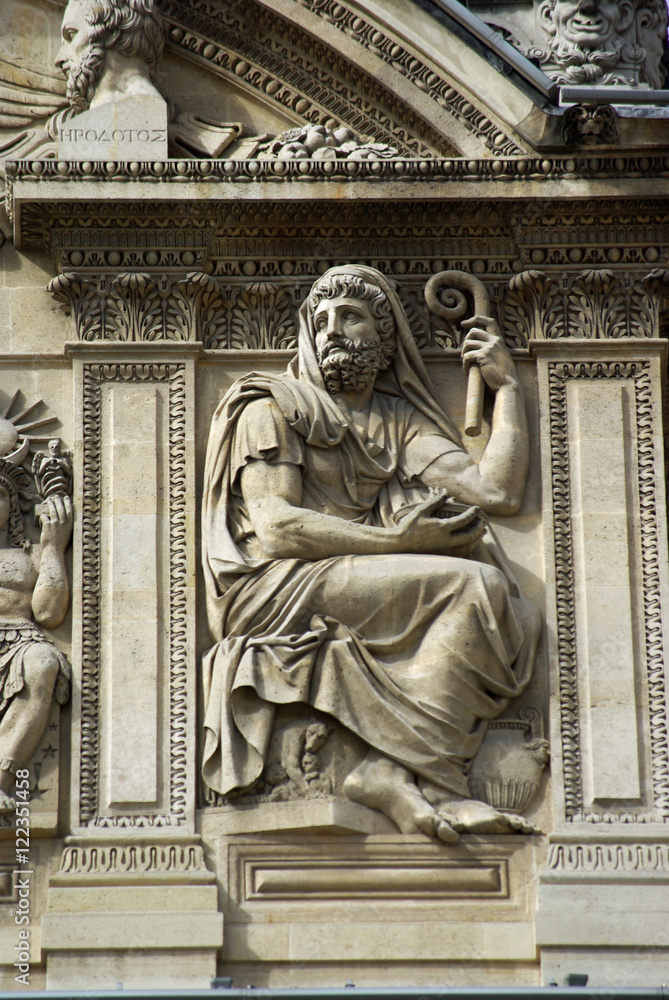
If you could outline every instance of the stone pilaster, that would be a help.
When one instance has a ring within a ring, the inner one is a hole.
[[[625,338],[614,340],[535,342],[540,391],[549,657],[551,680],[554,818],[546,870],[541,875],[536,923],[544,980],[562,982],[567,973],[588,973],[594,983],[636,987],[650,981],[669,953],[669,935],[660,916],[669,894],[669,777],[667,766],[667,552],[662,424],[662,388],[666,341]]]
[[[195,705],[196,699],[195,612],[194,364],[201,345],[97,342],[70,346],[75,391],[76,531],[73,580],[73,750],[70,828],[59,871],[50,884],[43,934],[49,988],[94,983],[99,986],[175,984],[209,986],[222,936],[214,877],[207,869],[195,825]]]

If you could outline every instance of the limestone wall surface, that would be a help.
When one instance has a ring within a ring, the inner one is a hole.
[[[603,988],[660,985],[669,949],[665,922],[669,858],[669,751],[666,684],[667,560],[664,429],[669,235],[663,105],[622,106],[600,96],[570,107],[520,50],[510,54],[446,4],[248,0],[148,3],[139,27],[131,18],[118,36],[92,2],[0,1],[0,178],[0,910],[0,989],[205,988],[217,974],[254,987],[548,985],[577,972]]]

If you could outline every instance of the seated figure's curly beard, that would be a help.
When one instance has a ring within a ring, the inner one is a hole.
[[[342,337],[328,343],[324,350],[317,350],[318,363],[328,391],[332,394],[348,391],[360,392],[373,384],[380,369],[382,350],[380,342],[369,340],[356,344],[350,340]]]
[[[80,61],[69,69],[67,84],[67,97],[71,106],[79,113],[87,110],[93,98],[102,73],[105,60],[105,48],[97,44],[91,44],[86,49]]]

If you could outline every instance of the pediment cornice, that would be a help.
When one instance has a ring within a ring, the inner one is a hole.
[[[410,41],[353,4],[323,0],[283,0],[269,4],[259,0],[236,0],[230,4],[212,0],[164,0],[161,8],[168,26],[168,51],[183,56],[291,116],[298,123],[344,125],[367,137],[396,146],[403,156],[520,155],[528,148],[511,128],[486,110],[485,104]]]

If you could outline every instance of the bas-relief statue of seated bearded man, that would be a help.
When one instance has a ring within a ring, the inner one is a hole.
[[[0,458],[0,814],[14,811],[16,804],[13,795],[16,771],[28,764],[38,747],[47,723],[53,696],[61,705],[68,700],[71,671],[66,660],[33,620],[49,628],[58,627],[64,620],[69,605],[69,589],[63,555],[72,533],[72,505],[69,496],[50,496],[41,517],[41,537],[39,545],[31,545],[24,532],[20,503],[29,493],[30,481],[21,467]]]
[[[213,417],[208,449],[203,516],[204,565],[210,626],[217,643],[203,658],[206,706],[203,775],[208,786],[227,798],[251,788],[262,774],[278,707],[299,704],[331,716],[366,745],[366,757],[345,777],[343,795],[386,814],[405,833],[424,832],[451,843],[460,831],[497,832],[532,829],[524,821],[470,798],[466,770],[481,745],[488,724],[529,684],[540,628],[538,609],[520,595],[481,513],[513,515],[521,504],[528,467],[528,435],[520,385],[510,353],[489,320],[478,316],[463,345],[465,365],[477,364],[496,399],[490,438],[479,466],[472,461],[438,401],[410,331],[406,315],[390,282],[374,269],[357,265],[333,268],[315,283],[300,315],[299,354],[284,377],[253,372],[235,382]]]

